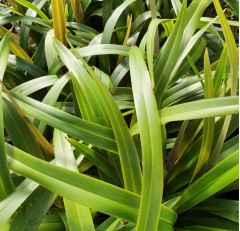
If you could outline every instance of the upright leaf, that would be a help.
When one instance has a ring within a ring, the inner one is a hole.
[[[81,2],[80,0],[70,0],[71,4],[74,14],[76,22],[80,23],[83,19],[83,11],[82,7]]]
[[[78,230],[81,231],[90,230],[88,231],[94,230],[94,227],[92,219],[90,210],[89,208],[76,203],[68,199],[64,198],[64,203],[66,211],[66,214],[70,231]],[[78,170],[75,158],[71,146],[66,139],[67,135],[55,129],[54,131],[54,135],[53,139],[54,143],[54,148],[56,159],[56,164],[71,170],[78,172]]]
[[[7,197],[8,195],[12,193],[14,189],[7,163],[6,153],[5,152],[4,135],[4,131],[3,110],[3,106],[2,89],[2,85],[0,85],[0,201]],[[10,33],[8,32],[4,37],[0,43],[0,82],[2,83],[7,64],[9,53],[10,37]]]
[[[211,152],[212,143],[213,141],[214,131],[215,117],[212,117],[204,119],[203,124],[203,134],[201,147],[199,155],[197,164],[192,177],[192,181],[195,178],[198,173],[203,167],[208,160]],[[205,99],[214,98],[213,83],[211,72],[211,68],[208,53],[206,49],[204,56],[204,66],[205,86]]]
[[[65,10],[64,4],[65,0],[53,0],[51,1],[52,5],[52,9],[53,25],[54,32],[55,36],[58,40],[64,44],[66,44],[66,25],[64,9]]]
[[[156,230],[158,226],[158,221],[160,213],[163,189],[163,173],[162,140],[160,123],[157,106],[152,87],[149,74],[141,52],[137,47],[132,47],[130,50],[129,55],[131,79],[138,123],[142,148],[143,170],[143,182],[141,194],[140,206],[136,230]]]
[[[121,5],[117,7],[111,15],[111,16],[108,20],[104,28],[103,34],[101,42],[103,44],[107,44],[111,43],[111,39],[114,28],[117,22],[117,21],[124,10],[132,3],[136,1],[137,0],[125,0]],[[109,57],[107,56],[105,56],[100,59],[100,63],[102,66],[102,70],[106,72],[107,74],[109,71]]]
[[[96,96],[98,96],[98,100],[101,105],[103,113],[110,123],[114,134],[118,149],[121,165],[124,180],[125,188],[131,191],[139,193],[141,188],[141,174],[139,161],[137,151],[124,118],[122,116],[115,101],[109,92],[98,77],[91,68],[87,64],[80,56],[81,62],[65,47],[59,42],[60,41],[55,40],[55,47],[60,57],[69,70],[75,75],[91,96],[93,90]]]
[[[238,82],[238,76],[239,72],[238,67],[238,51],[236,43],[233,34],[225,16],[221,7],[219,0],[214,0],[213,2],[216,10],[219,17],[219,19],[223,32],[227,47],[229,60],[230,68],[230,75],[229,77],[231,85],[231,89],[230,93],[233,97],[237,94]],[[209,159],[208,167],[209,169],[213,167],[216,163],[216,161],[218,157],[226,136],[229,125],[231,120],[231,116],[226,116],[219,138],[215,146],[210,161]]]
[[[218,0],[213,0],[214,5],[218,15],[221,26],[223,31],[224,37],[225,38],[228,50],[229,59],[230,67],[230,72],[231,90],[231,94],[232,96],[236,95],[237,91],[238,81],[238,51],[236,43],[234,37],[233,32],[232,32],[225,15]]]
[[[32,20],[26,20],[22,26],[21,24],[20,37],[20,44],[23,49],[27,52],[29,49],[29,40],[31,28],[30,28],[32,24]],[[41,13],[41,9],[47,1],[48,0],[35,0],[31,2],[33,3],[32,4],[35,9],[38,9],[35,11],[32,7],[28,8],[28,9],[25,14],[27,16],[35,17],[37,16],[37,12],[38,10],[38,12],[40,11]],[[48,20],[44,22],[50,21],[49,20],[49,19],[45,17]],[[21,6],[20,3],[19,6]]]
[[[45,52],[46,60],[48,68],[49,70],[52,67],[58,58],[57,54],[53,45],[54,30],[52,28],[47,34],[45,40]]]
[[[155,93],[158,104],[159,107],[163,96],[163,94],[169,81],[169,77],[172,70],[178,57],[178,54],[182,40],[183,35],[186,22],[186,1],[183,1],[182,7],[180,12],[178,16],[178,18],[173,30],[168,39],[161,50],[154,64],[154,68],[155,88]]]

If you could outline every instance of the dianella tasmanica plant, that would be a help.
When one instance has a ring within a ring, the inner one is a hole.
[[[139,231],[204,230],[221,231],[238,230],[238,202],[235,194],[238,189],[238,39],[238,1],[202,0],[148,0],[9,0],[2,0],[0,4],[0,231],[115,231]]]

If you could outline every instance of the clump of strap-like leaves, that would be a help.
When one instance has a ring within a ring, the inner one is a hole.
[[[50,0],[10,0],[0,3],[0,204],[0,230],[49,231],[74,230],[85,231],[106,231],[119,230],[123,231],[188,230],[238,230],[238,201],[232,196],[238,187],[238,81],[238,5],[235,1],[203,0],[182,1],[104,0]]]

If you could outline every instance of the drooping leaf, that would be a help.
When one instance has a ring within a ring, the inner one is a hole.
[[[137,219],[138,209],[139,208],[140,196],[131,192],[109,184],[93,178],[46,162],[36,158],[6,143],[6,151],[9,158],[8,161],[9,165],[12,170],[28,177],[57,194],[88,207],[93,208],[104,213],[135,223]],[[160,219],[172,225],[176,220],[176,213],[172,210],[162,205],[161,210]]]

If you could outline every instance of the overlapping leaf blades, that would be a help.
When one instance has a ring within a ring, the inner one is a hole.
[[[238,167],[238,137],[236,133],[238,126],[237,116],[238,110],[238,62],[236,41],[238,21],[230,21],[237,18],[237,5],[230,0],[225,15],[218,0],[208,0],[187,2],[178,0],[156,1],[129,0],[125,1],[98,1],[84,0],[56,1],[36,0],[29,2],[23,0],[9,1],[10,7],[1,3],[0,12],[0,51],[1,79],[4,89],[0,99],[0,128],[1,132],[0,155],[5,158],[1,163],[1,177],[6,182],[0,185],[2,194],[0,205],[0,230],[12,230],[19,228],[29,231],[36,230],[123,230],[235,230],[238,222],[236,215],[236,201],[229,201],[226,192],[237,189]],[[3,27],[6,23],[13,23],[12,35]],[[209,15],[208,6],[214,11],[215,7],[219,20]],[[209,52],[202,55],[206,47]],[[226,199],[216,199],[216,193],[220,197]],[[6,162],[6,153],[8,157],[8,167]]]

